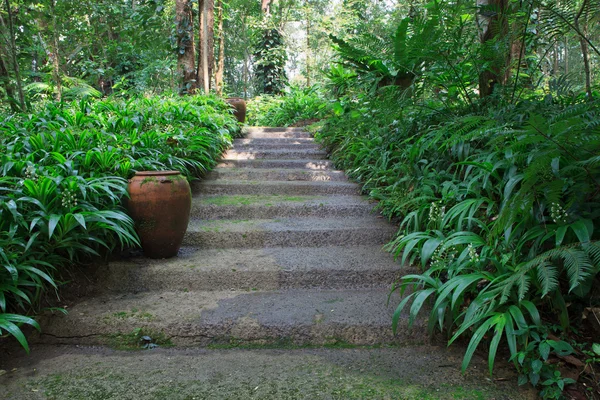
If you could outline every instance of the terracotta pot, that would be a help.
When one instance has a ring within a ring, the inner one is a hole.
[[[245,122],[246,114],[246,103],[242,98],[236,97],[232,97],[234,98],[227,98],[226,100],[235,110],[233,115],[237,118],[238,122],[243,123]]]
[[[130,197],[127,203],[129,214],[135,222],[137,232],[141,240],[141,244],[145,255],[151,258],[167,258],[176,256],[180,247],[188,225],[191,206],[191,190],[186,178],[177,171],[140,171],[129,182],[128,188]]]

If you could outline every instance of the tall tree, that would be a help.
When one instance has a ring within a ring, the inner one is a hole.
[[[508,37],[508,23],[507,14],[509,1],[507,0],[477,0],[478,17],[477,19],[479,30],[480,40],[483,46],[483,56],[487,65],[480,74],[479,79],[479,88],[480,96],[484,98],[492,94],[497,84],[505,85],[508,79],[508,67],[510,64],[510,44],[507,43]],[[492,46],[493,43],[498,46]]]
[[[215,64],[215,85],[217,93],[221,95],[223,91],[223,87],[224,83],[223,80],[224,76],[225,60],[225,43],[224,20],[224,7],[223,0],[218,0],[217,6],[218,10],[218,55],[218,60]]]
[[[53,51],[51,56],[53,67],[53,77],[56,87],[56,100],[60,102],[62,99],[62,81],[60,67],[59,35],[58,30],[57,24],[56,7],[56,0],[50,0],[50,11],[52,18],[52,35]]]
[[[4,31],[5,31],[9,38],[5,38],[6,47],[9,48],[8,54],[12,62],[11,62],[15,76],[17,90],[20,109],[25,111],[26,105],[22,86],[20,70],[17,53],[17,49],[15,36],[14,21],[12,10],[9,0],[5,0],[5,4],[7,9],[8,23],[7,25],[0,14],[0,22]],[[8,72],[8,69],[5,62],[2,62],[2,75],[5,75],[7,92],[9,96],[13,93]]]
[[[193,21],[192,4],[190,0],[176,0],[176,18],[177,40],[178,57],[177,62],[178,68],[182,73],[182,79],[180,89],[181,94],[194,92],[197,86],[197,76],[195,66],[195,54],[193,28]]]
[[[198,81],[206,93],[210,91],[214,68],[214,0],[199,0],[199,42],[198,69],[197,71]]]

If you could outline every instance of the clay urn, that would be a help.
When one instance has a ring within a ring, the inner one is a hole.
[[[241,98],[237,97],[233,97],[231,98],[227,98],[226,100],[234,109],[234,116],[237,118],[238,122],[243,123],[245,122],[246,114],[246,102]]]
[[[191,190],[187,179],[177,171],[139,171],[129,182],[128,189],[130,197],[127,202],[128,211],[135,224],[145,256],[152,258],[167,258],[176,256],[183,240],[189,221],[191,206]]]

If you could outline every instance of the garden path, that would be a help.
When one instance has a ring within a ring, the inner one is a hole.
[[[44,333],[33,347],[32,358],[15,358],[16,371],[2,376],[14,397],[24,390],[37,390],[31,398],[43,393],[62,398],[243,398],[520,398],[514,390],[514,379],[508,386],[484,380],[485,362],[478,358],[466,376],[459,375],[460,352],[429,345],[422,320],[412,329],[407,329],[405,320],[397,336],[391,333],[391,317],[398,299],[392,296],[389,308],[386,304],[390,285],[399,274],[411,271],[401,267],[381,247],[395,234],[395,227],[372,212],[374,205],[359,195],[359,186],[349,182],[341,171],[336,171],[307,132],[297,128],[251,128],[244,139],[238,139],[215,170],[193,188],[192,216],[180,255],[170,260],[149,260],[141,257],[110,263],[97,272],[98,292],[72,305],[67,316],[53,316],[43,321]],[[143,335],[154,350],[132,353],[81,345],[99,345],[125,349],[138,346]]]

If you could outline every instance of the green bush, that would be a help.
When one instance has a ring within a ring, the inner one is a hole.
[[[572,381],[562,377],[553,365],[546,363],[551,353],[566,355],[574,350],[567,342],[554,339],[551,329],[569,333],[582,314],[576,312],[589,303],[591,291],[600,270],[600,242],[596,228],[600,222],[600,102],[573,102],[563,105],[549,97],[544,100],[533,99],[510,106],[448,109],[432,102],[419,105],[400,104],[394,96],[375,98],[358,95],[333,105],[336,115],[328,120],[317,138],[331,149],[334,162],[362,184],[365,191],[378,200],[382,213],[401,222],[398,236],[386,247],[405,263],[421,266],[422,273],[403,277],[392,290],[413,289],[396,308],[392,328],[397,329],[401,313],[408,306],[411,325],[426,303],[430,303],[429,329],[448,332],[450,344],[462,336],[470,339],[462,369],[467,367],[476,348],[484,341],[488,344],[490,372],[494,363],[498,347],[503,340],[507,344],[513,361],[521,374],[519,381],[541,386],[543,397],[552,398]]]
[[[328,102],[319,92],[316,88],[311,88],[303,89],[292,87],[289,92],[281,96],[273,96],[265,95],[259,96],[250,100],[247,105],[248,124],[254,126],[271,126],[275,127],[284,126],[290,126],[299,122],[319,120],[325,117],[329,111]]]
[[[26,323],[40,329],[34,320],[25,316],[36,309],[38,300],[48,287],[57,288],[56,280],[66,267],[86,257],[97,256],[118,246],[134,246],[138,244],[133,223],[120,203],[127,194],[127,179],[140,170],[176,169],[191,178],[202,174],[212,168],[224,149],[230,146],[233,137],[239,130],[227,104],[215,97],[196,96],[183,98],[141,98],[125,102],[112,99],[101,101],[82,100],[71,104],[48,103],[34,114],[8,116],[0,124],[0,145],[2,149],[0,179],[0,334],[4,331],[12,335],[27,349],[27,342],[19,326]]]

